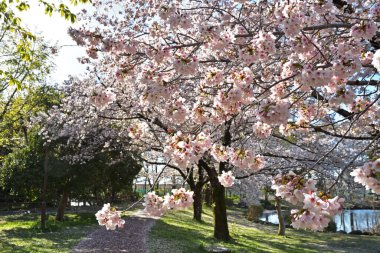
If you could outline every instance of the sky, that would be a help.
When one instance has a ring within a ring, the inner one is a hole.
[[[28,1],[31,7],[29,10],[22,12],[18,12],[18,16],[22,19],[22,24],[27,26],[31,31],[33,33],[44,37],[47,42],[51,45],[56,45],[60,48],[58,54],[52,58],[55,65],[55,69],[48,80],[57,83],[61,83],[68,78],[68,75],[79,76],[85,72],[85,66],[79,63],[77,59],[79,57],[85,56],[85,49],[77,46],[67,33],[67,31],[70,26],[75,27],[79,24],[73,24],[61,17],[58,13],[54,13],[51,17],[45,14],[43,6],[38,6],[37,1]],[[70,10],[75,13],[86,7],[86,10],[92,6],[86,5],[79,5],[75,7],[70,6]]]

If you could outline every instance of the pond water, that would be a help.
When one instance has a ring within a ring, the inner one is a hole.
[[[348,233],[354,230],[368,231],[376,224],[380,222],[380,210],[345,210],[339,215],[335,215],[334,219],[337,225],[337,231],[343,230]],[[265,210],[259,220],[265,221],[276,224],[278,224],[278,219],[276,211],[272,210]]]

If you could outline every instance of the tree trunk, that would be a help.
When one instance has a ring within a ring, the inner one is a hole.
[[[229,232],[227,218],[226,206],[225,201],[225,188],[219,183],[217,171],[213,168],[209,167],[205,161],[201,159],[198,164],[205,169],[208,174],[210,181],[212,189],[212,204],[214,220],[214,237],[219,240],[227,241],[231,239]]]
[[[217,186],[214,186],[212,190],[213,207],[214,221],[214,237],[219,240],[228,241],[230,238],[228,226],[226,209],[225,198],[225,188],[221,185]]]
[[[47,190],[48,174],[48,147],[45,147],[45,152],[44,165],[43,163],[44,169],[44,177],[42,190],[41,197],[42,202],[41,205],[41,229],[46,229],[46,194]]]
[[[220,162],[219,165],[218,172],[215,168],[211,168],[204,159],[200,159],[199,164],[202,168],[206,170],[209,178],[212,190],[212,205],[213,209],[214,221],[214,237],[220,240],[227,241],[231,239],[229,232],[228,225],[226,208],[225,197],[225,189],[220,183],[218,179],[218,173],[220,174],[224,171],[228,171],[227,162]],[[231,145],[232,137],[230,132],[231,120],[225,121],[225,127],[222,140],[222,144],[227,147]]]
[[[114,188],[112,186],[111,188],[111,201],[109,202],[114,203],[116,200],[116,192]]]
[[[212,204],[212,193],[211,188],[207,183],[205,190],[204,189],[205,193],[205,201],[206,205],[211,206]]]
[[[64,219],[64,213],[68,200],[68,190],[64,189],[63,193],[60,199],[59,205],[57,211],[56,218],[54,218],[58,221],[63,221]]]
[[[285,236],[285,225],[284,218],[281,211],[281,201],[280,197],[275,196],[275,204],[278,217],[279,222],[279,226],[278,235]]]
[[[203,200],[202,191],[204,184],[204,172],[203,168],[199,166],[198,169],[198,179],[195,185],[194,197],[194,201],[193,205],[194,209],[194,214],[193,218],[198,221],[201,221],[202,219],[202,208]]]
[[[196,221],[202,221],[202,183],[198,182],[197,181],[195,188],[193,198],[194,198],[193,207],[194,208],[193,217]]]

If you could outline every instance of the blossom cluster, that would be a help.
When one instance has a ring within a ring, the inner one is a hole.
[[[260,122],[256,122],[253,126],[253,131],[257,137],[262,138],[267,138],[271,135],[272,131],[272,130],[271,126],[265,123]]]
[[[378,29],[376,23],[372,22],[370,23],[365,23],[357,24],[351,28],[351,36],[352,36],[359,39],[362,38],[370,40],[376,33]]]
[[[257,117],[260,120],[264,123],[272,125],[275,125],[286,124],[288,119],[290,115],[289,110],[289,103],[286,101],[281,101],[275,102],[268,100],[264,100],[260,105],[260,106]]]
[[[276,196],[280,197],[291,203],[295,205],[300,202],[304,201],[304,195],[317,190],[315,186],[317,182],[315,180],[311,179],[306,180],[292,171],[285,175],[280,174],[274,177],[272,181],[272,189],[276,190]]]
[[[235,177],[233,176],[232,171],[227,171],[229,172],[222,171],[222,173],[219,177],[218,175],[218,179],[221,184],[222,185],[227,188],[233,186],[234,184]]]
[[[238,168],[243,169],[260,170],[264,167],[265,163],[263,156],[259,155],[255,155],[252,151],[238,148],[226,147],[222,145],[214,144],[211,150],[211,155],[219,162],[224,162],[229,161],[230,163]]]
[[[192,57],[181,54],[177,54],[174,61],[173,66],[176,71],[180,74],[185,75],[190,75],[195,73],[197,69],[198,65],[198,61],[196,57]]]
[[[148,192],[145,196],[143,206],[144,204],[145,208],[144,211],[150,215],[153,216],[160,216],[164,214],[168,206],[164,205],[164,199],[161,197],[155,194],[154,190],[153,192]]]
[[[302,72],[302,81],[304,85],[307,85],[312,87],[316,87],[325,86],[328,84],[332,77],[332,71],[329,69],[318,69],[314,70],[309,67],[310,68],[305,67]]]
[[[323,193],[317,194],[317,190],[315,186],[317,182],[315,180],[311,179],[306,180],[293,172],[290,172],[285,175],[277,175],[272,181],[272,189],[276,189],[276,196],[280,197],[295,205],[302,203],[303,205],[301,209],[294,209],[291,211],[292,217],[292,227],[299,229],[308,229],[316,231],[321,231],[326,227],[330,221],[331,217],[342,211],[344,199],[340,198],[337,196],[333,198]]]
[[[96,107],[101,110],[105,108],[106,106],[110,104],[116,100],[116,94],[109,88],[108,88],[104,90],[94,91],[93,94],[90,98],[90,103],[94,105]]]
[[[187,208],[191,207],[192,203],[194,202],[193,197],[193,193],[192,191],[188,191],[187,192],[185,188],[182,188],[178,189],[173,189],[172,191],[172,195],[167,194],[165,197],[164,201],[164,205],[169,209],[174,209],[174,210]]]
[[[183,134],[182,132],[178,132],[172,136],[167,142],[164,150],[164,154],[171,159],[174,164],[182,168],[186,168],[191,164],[197,163],[205,151],[206,152],[211,146],[211,140],[209,135],[204,133],[200,133],[196,136],[192,136],[187,134]]]
[[[329,198],[328,196],[321,194],[319,197],[315,192],[310,194],[305,194],[304,200],[303,202],[304,204],[302,209],[295,209],[291,210],[292,220],[291,224],[294,228],[299,229],[309,229],[315,231],[323,231],[328,225],[332,217],[337,214],[342,212],[344,199],[337,196],[333,198]]]
[[[163,198],[155,194],[155,192],[150,192],[145,195],[144,205],[145,207],[145,212],[152,216],[162,216],[166,211],[171,209],[175,210],[187,208],[191,206],[194,201],[193,198],[193,191],[187,191],[184,187],[179,189],[172,189],[172,195],[168,194]]]
[[[107,230],[114,230],[117,228],[115,227],[123,228],[125,223],[125,220],[121,219],[121,212],[116,210],[115,208],[111,208],[110,204],[108,203],[109,204],[104,204],[103,208],[96,213],[95,215],[98,222],[100,226],[105,226]]]
[[[366,187],[367,190],[371,190],[375,193],[380,195],[380,158],[375,161],[365,163],[363,167],[361,168],[356,169],[349,174],[354,177],[354,181],[361,184]]]
[[[259,32],[258,38],[253,40],[252,44],[241,50],[239,56],[243,62],[244,61],[247,64],[251,64],[256,62],[259,60],[267,60],[270,54],[274,53],[276,49],[275,46],[275,41],[276,37],[271,33],[267,33]]]
[[[265,165],[263,156],[259,155],[255,155],[252,151],[243,149],[237,149],[231,148],[230,151],[230,163],[235,166],[241,169],[249,169],[257,171],[262,169]]]

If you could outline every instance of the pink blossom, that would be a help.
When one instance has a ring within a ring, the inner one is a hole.
[[[380,174],[380,159],[375,160],[377,161],[369,162],[365,163],[363,167],[361,168],[356,169],[351,172],[350,175],[354,177],[354,181],[366,187],[366,189],[371,190],[375,193],[380,195],[380,181],[377,177],[378,174]]]
[[[94,93],[90,98],[90,103],[101,110],[105,108],[107,106],[112,103],[116,100],[116,95],[110,88],[100,91],[94,91]]]
[[[219,181],[223,186],[227,188],[233,186],[235,178],[232,173],[232,171],[227,171],[229,172],[222,171],[222,174],[219,176],[218,177]]]
[[[152,216],[162,216],[165,212],[167,210],[167,206],[165,204],[164,206],[164,201],[162,197],[157,196],[154,191],[152,192],[148,192],[145,196],[145,203],[142,204],[146,207],[145,208],[144,211],[148,214]]]
[[[125,222],[125,220],[121,219],[121,212],[113,208],[112,209],[109,203],[108,204],[104,204],[103,208],[96,213],[95,215],[98,222],[100,226],[105,226],[107,230],[114,230],[118,227],[123,229]]]
[[[379,73],[380,73],[380,49],[378,50],[377,50],[373,56],[372,63],[372,65],[376,68]]]

